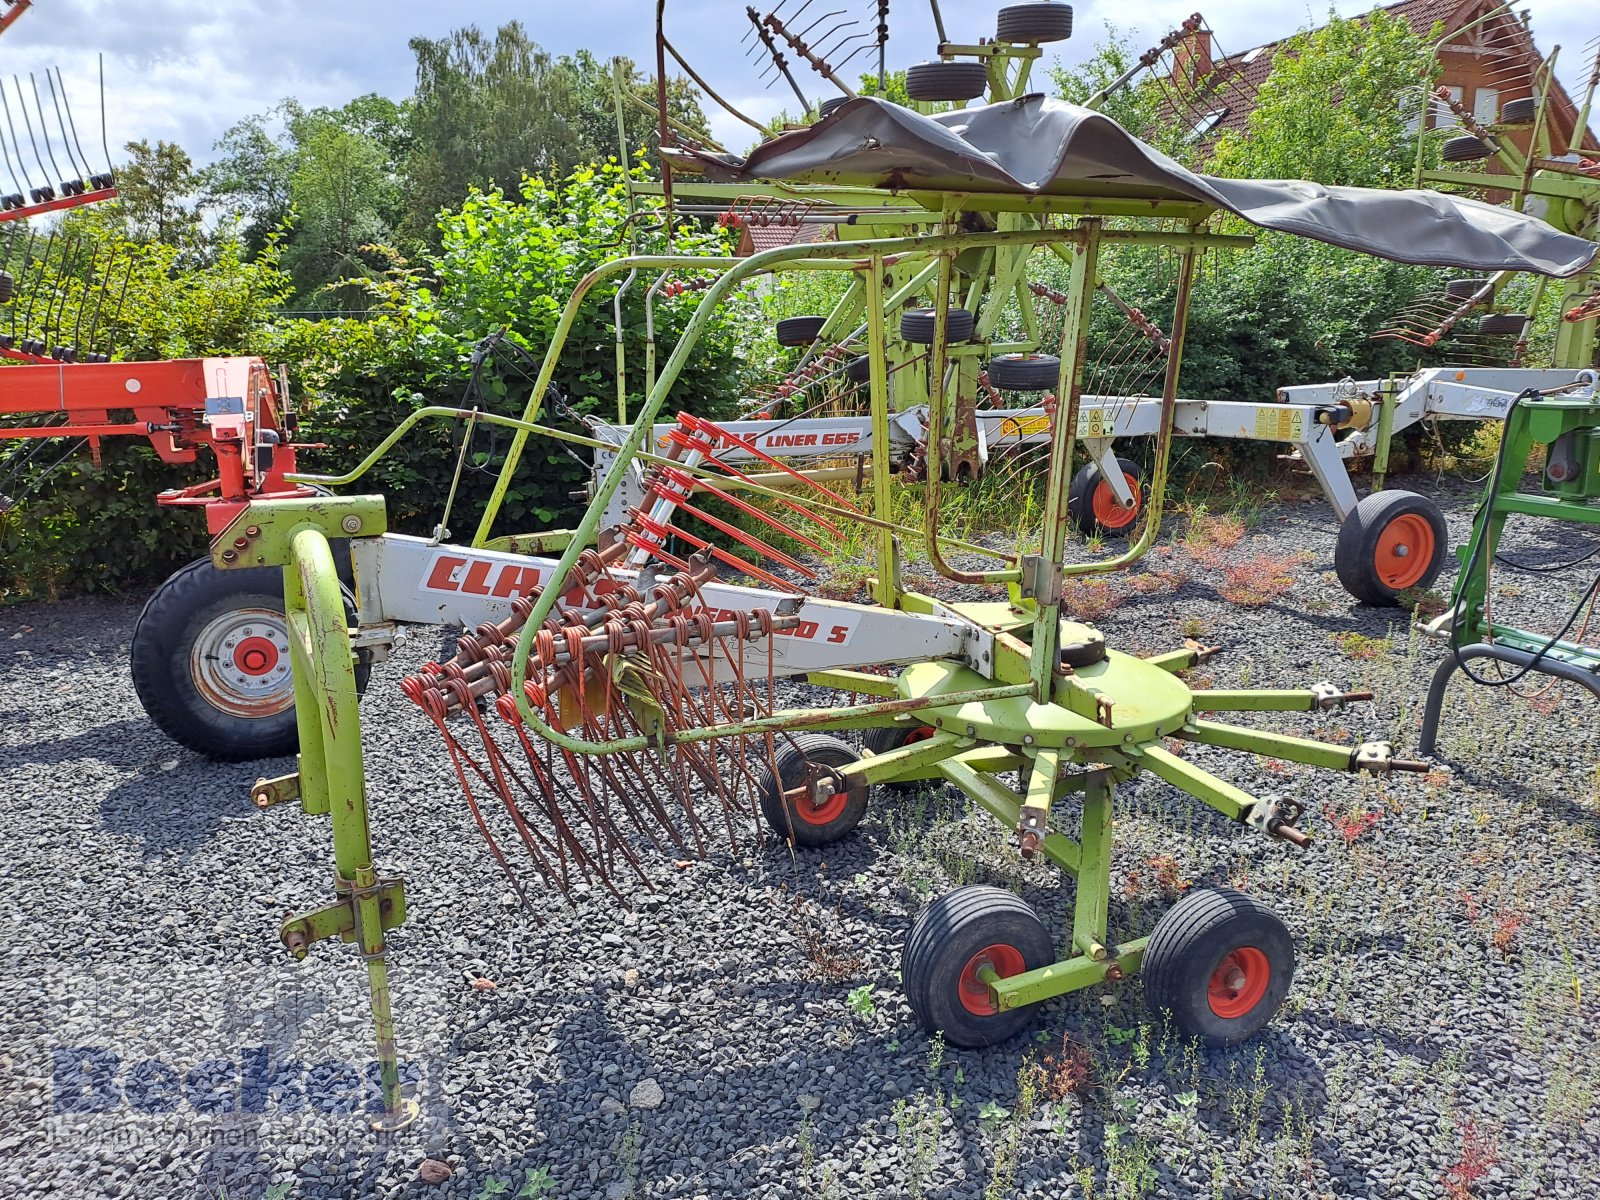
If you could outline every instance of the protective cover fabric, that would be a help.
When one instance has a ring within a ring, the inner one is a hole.
[[[710,178],[734,183],[764,179],[890,189],[1199,201],[1229,211],[1254,224],[1405,263],[1486,271],[1505,269],[1565,277],[1581,271],[1595,259],[1596,245],[1529,216],[1473,200],[1425,190],[1382,190],[1285,180],[1229,180],[1197,174],[1139,140],[1103,114],[1038,94],[1011,101],[928,116],[871,96],[851,99],[811,126],[760,144],[747,158],[689,152]]]

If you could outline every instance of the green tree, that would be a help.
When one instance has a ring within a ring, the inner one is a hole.
[[[1147,71],[1136,74],[1119,85],[1113,86],[1138,64],[1139,55],[1130,36],[1110,22],[1105,22],[1106,35],[1086,60],[1074,67],[1058,65],[1051,68],[1050,76],[1060,97],[1068,102],[1080,105],[1109,89],[1109,93],[1094,106],[1135,136],[1169,150],[1171,138],[1159,119],[1166,96],[1165,89]]]
[[[189,155],[178,145],[160,140],[152,147],[147,140],[126,143],[125,149],[131,158],[117,170],[117,185],[121,201],[121,211],[130,233],[135,237],[181,248],[191,248],[200,241],[200,211],[195,199],[201,180]]]

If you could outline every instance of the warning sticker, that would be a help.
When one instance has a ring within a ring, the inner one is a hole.
[[[1295,442],[1304,440],[1304,411],[1298,408],[1262,406],[1255,411],[1254,436],[1259,439]]]
[[[1050,425],[1050,418],[1048,414],[1038,414],[1023,418],[1007,418],[1001,422],[999,431],[1001,437],[1021,437],[1036,433],[1048,432]]]

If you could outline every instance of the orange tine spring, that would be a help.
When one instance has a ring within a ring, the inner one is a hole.
[[[717,458],[717,448],[709,442],[675,429],[667,435],[669,439],[690,449],[698,450],[706,457],[706,461],[733,477],[748,483],[756,483],[752,478],[731,465]],[[838,527],[817,513],[782,495],[777,495],[772,498],[797,513],[822,526],[835,535],[842,534]]]
[[[735,434],[705,419],[686,413],[680,413],[678,418],[680,422],[693,431],[742,449],[786,474],[827,496],[846,508],[860,511],[852,502],[767,454],[752,442]]]
[[[772,516],[706,481],[697,480],[686,473],[670,467],[663,467],[660,472],[660,480],[676,489],[668,498],[681,507],[689,507],[687,500],[695,486],[700,486],[772,528],[803,543],[820,552],[824,552],[822,545]]]
[[[687,496],[671,488],[658,484],[655,490],[657,494],[670,501],[679,509],[702,520],[760,554],[773,559],[803,574],[808,578],[817,578],[815,572],[762,540],[710,514],[688,502]]]

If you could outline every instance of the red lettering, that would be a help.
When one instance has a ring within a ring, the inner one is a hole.
[[[489,573],[493,564],[485,560],[473,561],[459,587],[461,591],[476,595],[490,595],[490,590],[486,584]]]
[[[425,586],[431,590],[443,590],[454,591],[459,590],[459,585],[454,578],[455,573],[467,560],[455,557],[442,555],[436,559]]]
[[[840,625],[832,628],[828,642],[836,644],[841,644],[845,642],[849,632],[848,627]]]
[[[538,567],[521,567],[508,564],[501,572],[492,590],[492,594],[497,597],[511,597],[529,594],[536,589],[539,583],[540,574]]]

